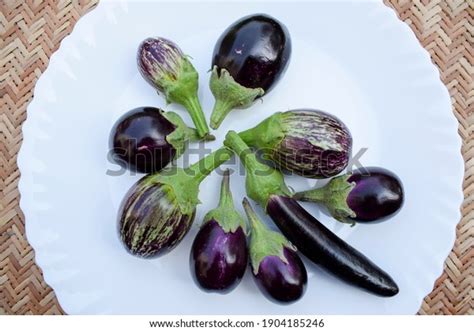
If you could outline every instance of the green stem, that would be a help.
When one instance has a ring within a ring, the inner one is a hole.
[[[193,94],[191,97],[184,99],[182,104],[186,108],[190,115],[200,138],[204,138],[209,132],[209,128],[197,95],[198,94]]]
[[[226,136],[224,143],[224,145],[230,148],[238,155],[246,170],[246,191],[248,196],[253,200],[257,202],[265,208],[271,195],[280,195],[289,196],[290,193],[284,181],[283,175],[277,170],[257,160],[256,156],[239,136],[235,131],[229,131]]]
[[[192,165],[188,168],[189,171],[192,175],[195,180],[199,183],[206,177],[216,168],[222,164],[230,159],[232,155],[232,153],[228,148],[222,147],[203,158],[196,163]]]
[[[217,129],[221,124],[225,118],[233,108],[233,104],[221,99],[216,99],[210,120],[210,127],[213,129]]]
[[[223,180],[222,178],[221,186],[219,204],[220,207],[233,207],[233,199],[232,194],[230,190],[230,170],[226,169],[223,175]]]
[[[253,169],[255,165],[259,163],[255,155],[249,147],[239,136],[235,131],[229,131],[226,136],[224,144],[234,151],[242,162],[244,166],[249,172]]]
[[[254,235],[258,233],[262,233],[266,231],[268,231],[265,226],[259,219],[257,215],[251,206],[248,199],[244,198],[242,202],[246,215],[249,221],[252,233]]]

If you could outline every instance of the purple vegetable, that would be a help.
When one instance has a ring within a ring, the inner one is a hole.
[[[247,195],[261,205],[286,237],[306,256],[313,262],[318,264],[338,277],[354,285],[365,289],[375,294],[383,296],[392,296],[398,294],[398,286],[390,276],[361,253],[334,234],[309,213],[295,200],[291,198],[291,194],[284,182],[283,175],[278,171],[258,161],[255,155],[235,132],[231,131],[226,136],[224,144],[235,152],[240,158],[246,170],[246,187]]]
[[[139,46],[137,54],[137,62],[139,70],[145,80],[159,92],[163,93],[168,103],[177,103],[183,105],[188,111],[193,121],[198,133],[199,137],[203,138],[208,134],[209,129],[197,95],[198,87],[198,73],[190,62],[188,58],[175,43],[164,38],[146,38]]]
[[[247,199],[243,199],[243,204],[251,227],[250,246],[249,244],[251,268],[257,284],[260,289],[268,299],[281,303],[290,303],[295,301],[302,297],[306,289],[307,279],[307,274],[305,266],[296,252],[296,248],[293,247],[284,236],[277,232],[270,230],[260,221],[250,205]]]
[[[169,112],[165,112],[160,109],[152,107],[140,107],[129,111],[119,118],[113,127],[110,134],[109,145],[113,160],[119,164],[132,170],[144,173],[150,173],[157,172],[166,166],[174,159],[180,156],[184,150],[187,141],[192,141],[199,140],[196,130],[187,127],[177,113]]]
[[[316,178],[327,178],[338,174],[347,167],[352,148],[352,137],[344,123],[334,116],[318,110],[308,109],[302,109],[276,113],[256,126],[239,134],[246,144],[259,149],[280,168],[305,177]]]
[[[229,185],[229,170],[226,170],[223,177],[219,204],[217,208],[210,211],[204,218],[203,223],[193,243],[190,256],[190,265],[192,274],[197,284],[203,289],[207,291],[217,291],[223,293],[227,293],[234,289],[240,282],[245,272],[247,265],[248,254],[245,230],[245,222],[238,212],[234,208],[232,196]]]
[[[349,219],[361,222],[381,221],[397,213],[403,204],[404,200],[404,193],[402,184],[399,178],[391,171],[378,167],[367,167],[355,171],[351,174],[344,175],[333,178],[326,186],[319,188],[302,192],[296,193],[293,197],[298,200],[316,202],[320,203],[326,206],[332,216],[338,220],[345,222]]]
[[[145,176],[132,186],[122,201],[118,215],[118,225],[120,238],[126,248],[131,254],[146,258],[159,256],[168,252],[172,249],[181,241],[188,231],[194,219],[196,207],[199,202],[198,198],[199,186],[202,180],[217,167],[231,157],[232,153],[225,148],[221,148],[186,169],[175,167],[164,168],[161,172]]]
[[[226,115],[234,108],[249,108],[256,99],[269,92],[275,85],[286,70],[291,55],[291,40],[287,29],[282,23],[267,15],[258,14],[244,17],[234,23],[224,31],[215,45],[212,64],[213,70],[210,81],[210,87],[216,101],[211,118],[211,127],[215,129],[219,127]]]

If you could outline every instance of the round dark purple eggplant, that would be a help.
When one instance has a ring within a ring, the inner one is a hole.
[[[203,223],[193,243],[190,256],[190,266],[193,277],[195,281],[203,290],[223,293],[227,293],[234,289],[240,282],[245,272],[247,266],[248,254],[245,229],[246,229],[245,222],[239,213],[235,210],[229,184],[230,171],[227,169],[224,174],[221,188],[219,205],[214,209],[208,212],[204,218]]]
[[[227,70],[234,80],[241,85],[247,88],[261,88],[267,93],[272,89],[286,70],[291,54],[291,39],[287,28],[280,22],[271,16],[262,14],[248,16],[240,19],[225,30],[216,43],[213,54],[212,67],[216,66],[219,74],[222,69]]]
[[[127,112],[118,119],[112,128],[109,139],[109,144],[111,159],[115,162],[130,170],[142,173],[152,173],[157,172],[166,166],[174,159],[180,156],[184,150],[187,142],[200,140],[195,129],[190,128],[186,126],[181,118],[176,113],[170,112],[165,112],[160,109],[152,107],[138,107]],[[211,140],[215,137],[209,135],[204,138]]]
[[[195,217],[196,207],[199,202],[198,198],[199,186],[203,179],[221,164],[230,159],[232,154],[227,148],[221,148],[203,158],[196,163],[185,169],[177,167],[167,167],[158,173],[146,175],[131,187],[123,199],[118,214],[118,226],[120,238],[125,247],[131,254],[145,258],[157,257],[168,252],[180,243],[189,230]]]
[[[378,167],[367,167],[355,170],[353,173],[334,178],[324,187],[297,193],[293,196],[298,200],[316,202],[323,204],[334,218],[344,222],[348,219],[360,222],[372,222],[385,220],[394,215],[401,209],[404,201],[404,192],[402,183],[398,176],[386,169]]]
[[[227,114],[234,108],[247,108],[258,98],[267,93],[273,88],[287,69],[291,53],[291,39],[287,28],[280,22],[271,16],[262,14],[257,14],[241,18],[226,29],[217,41],[214,50],[212,64],[213,72],[210,83],[211,90],[216,98],[216,103],[211,118],[211,127],[215,129],[219,126]]]
[[[243,229],[239,226],[234,232],[226,232],[216,220],[210,220],[205,223],[199,231],[193,243],[191,254],[191,270],[195,281],[203,290],[223,293],[227,293],[234,289],[240,282],[245,272],[247,265],[248,256],[246,240],[246,236]]]
[[[337,175],[347,167],[351,155],[352,145],[352,137],[346,125],[335,116],[319,110],[309,109],[300,109],[276,113],[264,120],[258,125],[239,134],[247,145],[257,148],[279,168],[301,176],[312,178],[327,178]]]
[[[282,303],[295,301],[302,297],[306,289],[307,279],[307,273],[304,265],[302,261],[294,250],[285,247],[283,250],[283,255],[286,259],[286,263],[280,257],[274,256],[268,256],[264,258],[260,264],[258,272],[255,276],[256,282],[262,292],[268,299]]]
[[[306,290],[307,278],[307,274],[305,266],[293,247],[283,235],[267,228],[258,218],[247,199],[244,199],[243,203],[250,225],[251,225],[249,250],[250,254],[250,263],[256,283],[264,295],[272,301],[279,303],[291,303],[301,298]]]

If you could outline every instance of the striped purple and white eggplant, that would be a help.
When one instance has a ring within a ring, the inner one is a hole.
[[[114,125],[111,131],[109,140],[110,156],[113,161],[133,171],[144,173],[151,173],[159,171],[183,153],[187,142],[200,140],[196,130],[186,126],[180,116],[173,112],[165,112],[159,108],[149,107],[141,107],[130,110],[119,118]],[[210,135],[205,139],[214,137]]]
[[[185,169],[177,167],[164,168],[161,172],[145,176],[132,186],[122,201],[118,215],[118,226],[120,238],[127,250],[134,255],[146,258],[157,257],[170,251],[180,242],[188,232],[195,216],[196,207],[199,202],[198,198],[199,186],[203,179],[215,169],[230,158],[232,154],[227,148],[223,147],[205,157],[196,163]]]
[[[230,188],[230,173],[227,168],[223,176],[222,184],[219,203],[217,207],[206,214],[200,229],[193,243],[190,255],[190,264],[191,272],[195,281],[199,287],[206,291],[212,292],[227,293],[234,289],[240,282],[247,268],[248,254],[246,236],[246,227],[244,219],[235,209]]]
[[[311,178],[328,178],[336,175],[347,167],[352,149],[352,137],[346,125],[336,117],[322,111],[311,109],[300,109],[276,113],[266,119],[256,126],[240,133],[241,137],[247,145],[257,148],[267,157],[274,162],[277,167],[298,175]]]
[[[167,103],[178,103],[185,107],[189,113],[197,130],[199,137],[203,138],[210,132],[197,95],[198,89],[198,74],[189,59],[175,43],[165,38],[157,37],[145,39],[139,46],[137,54],[137,62],[139,70],[144,79],[159,92],[163,93],[166,99]]]
[[[216,43],[214,50],[212,62],[212,74],[210,80],[210,88],[216,100],[214,108],[211,116],[210,125],[213,129],[217,129],[230,111],[235,108],[249,108],[256,99],[268,93],[276,84],[287,69],[291,53],[291,39],[287,28],[280,22],[271,16],[263,14],[254,14],[242,18],[231,25],[224,31]]]
[[[299,251],[315,263],[347,282],[381,296],[395,296],[399,290],[394,280],[384,271],[376,265],[360,252],[333,233],[309,213],[294,199],[284,181],[283,175],[277,170],[257,160],[255,153],[251,152],[249,148],[236,132],[230,131],[226,136],[224,145],[231,149],[238,155],[246,170],[246,189],[248,197],[260,204],[289,241],[297,247]]]
[[[301,259],[296,252],[296,248],[281,234],[271,230],[264,225],[253,210],[248,200],[244,198],[243,203],[250,225],[250,242],[249,246],[250,260],[250,264],[254,278],[258,286],[267,298],[275,302],[288,304],[298,300],[302,297],[305,291],[308,277],[306,269]]]
[[[332,216],[339,221],[353,223],[354,221],[363,222],[372,222],[385,220],[394,215],[399,211],[403,204],[404,200],[404,192],[402,183],[399,177],[392,172],[386,169],[378,167],[366,167],[353,171],[352,173],[343,175],[333,178],[323,187],[296,193],[292,196],[297,200],[315,202],[324,205]]]

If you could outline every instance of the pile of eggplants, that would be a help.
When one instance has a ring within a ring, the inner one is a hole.
[[[396,283],[387,273],[377,266],[359,251],[342,240],[306,211],[296,200],[291,197],[291,193],[284,181],[283,176],[280,172],[259,161],[249,148],[236,132],[230,131],[226,136],[224,144],[235,152],[239,157],[246,170],[246,187],[247,195],[262,206],[288,240],[300,250],[308,259],[324,268],[342,280],[381,296],[393,296],[397,294],[399,289]]]
[[[368,167],[341,174],[348,166],[352,151],[352,136],[345,124],[335,116],[319,110],[306,108],[274,113],[254,127],[238,133],[229,130],[222,147],[185,169],[170,164],[184,152],[189,141],[213,140],[198,98],[198,73],[180,47],[168,38],[146,38],[138,47],[137,62],[141,75],[157,92],[163,94],[167,103],[178,103],[186,108],[196,128],[187,127],[178,114],[153,107],[141,107],[133,109],[121,116],[113,126],[109,138],[110,158],[127,169],[147,174],[129,189],[120,205],[117,222],[120,239],[128,252],[142,258],[158,257],[170,251],[180,243],[188,232],[195,219],[200,182],[235,153],[246,170],[245,184],[247,196],[261,206],[282,233],[271,230],[259,219],[246,198],[242,202],[248,223],[235,208],[230,186],[230,171],[224,171],[218,204],[205,215],[191,247],[189,263],[193,280],[203,291],[225,294],[235,289],[242,279],[246,269],[250,269],[258,289],[271,301],[284,304],[295,302],[304,295],[308,280],[307,272],[299,253],[344,281],[379,296],[390,297],[398,294],[398,286],[389,274],[376,265],[367,257],[333,233],[302,207],[297,200],[319,203],[337,220],[349,224],[383,221],[395,215],[404,203],[404,190],[401,180],[391,171],[378,167]],[[229,26],[219,38],[214,48],[209,86],[216,100],[210,119],[210,128],[217,129],[232,109],[248,107],[272,90],[287,69],[291,53],[291,39],[287,28],[275,18],[262,14],[245,16]],[[325,186],[295,193],[286,186],[282,171],[309,178],[331,178]],[[263,163],[257,157],[257,152],[270,162]]]

